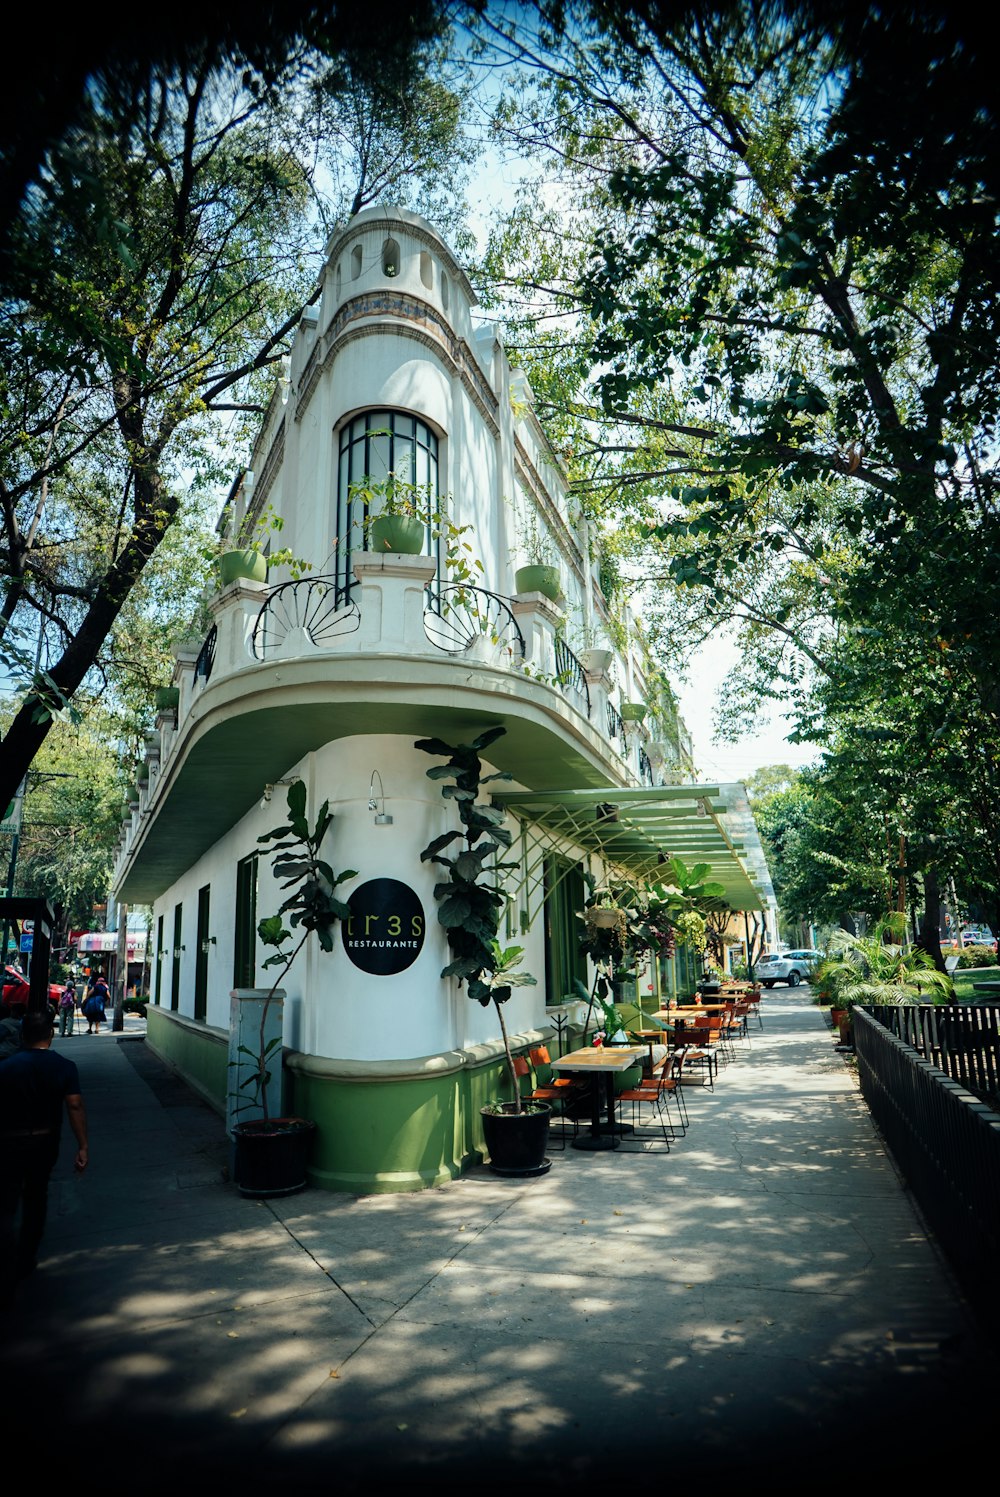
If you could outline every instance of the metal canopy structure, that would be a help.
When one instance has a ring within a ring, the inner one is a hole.
[[[743,784],[692,784],[630,789],[574,789],[554,791],[495,791],[491,801],[521,819],[600,856],[624,881],[663,882],[663,861],[675,855],[687,863],[707,863],[712,871],[707,876],[725,887],[725,903],[731,910],[758,911],[775,906],[773,885]]]

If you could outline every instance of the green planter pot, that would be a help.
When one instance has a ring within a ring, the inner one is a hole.
[[[289,1195],[304,1189],[307,1183],[307,1162],[316,1126],[315,1122],[298,1118],[278,1118],[265,1121],[261,1118],[234,1126],[236,1182],[241,1195],[256,1198],[267,1198]]]
[[[620,708],[620,716],[624,722],[641,723],[644,719],[648,710],[645,703],[623,703]]]
[[[176,711],[179,706],[179,687],[170,686],[168,687],[158,687],[154,689],[154,704],[158,712],[165,711]]]
[[[489,1157],[489,1167],[493,1172],[506,1177],[517,1176],[536,1176],[546,1173],[552,1164],[545,1156],[552,1108],[542,1103],[527,1104],[520,1114],[513,1111],[514,1103],[507,1103],[502,1113],[493,1112],[490,1108],[481,1108],[481,1114],[484,1139]]]
[[[218,567],[221,585],[225,587],[239,580],[250,580],[263,583],[267,578],[267,562],[263,554],[253,549],[227,551],[218,556]]]
[[[373,552],[418,555],[424,550],[425,525],[422,519],[398,515],[378,516],[371,522],[369,530],[370,547]]]
[[[561,596],[561,582],[559,568],[547,565],[532,565],[518,568],[515,573],[515,590],[517,594],[537,592],[553,601],[558,601]]]

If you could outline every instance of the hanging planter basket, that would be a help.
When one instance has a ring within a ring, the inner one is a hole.
[[[613,906],[596,906],[588,909],[583,913],[587,925],[597,929],[611,929],[618,928],[624,933],[627,923],[627,919],[624,911],[621,907]]]

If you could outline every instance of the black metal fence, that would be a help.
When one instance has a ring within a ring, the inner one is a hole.
[[[939,1052],[955,1059],[959,1052],[954,1042],[941,1043],[948,1028],[917,1022],[922,1009],[855,1008],[853,1015],[854,1042],[862,1091],[876,1122],[926,1218],[978,1312],[1000,1330],[1000,1300],[995,1283],[1000,1251],[1000,1114],[973,1095],[902,1036],[903,1030],[930,1048],[932,1032],[936,1034]],[[934,1010],[937,1018],[948,1019],[952,1006]],[[951,1031],[967,1037],[966,1030]]]
[[[1000,1004],[881,1006],[870,1007],[871,1015],[947,1075],[981,1099],[995,1105],[1000,1101]]]

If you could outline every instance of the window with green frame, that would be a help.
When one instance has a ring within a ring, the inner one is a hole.
[[[544,864],[544,918],[546,1003],[556,1004],[572,993],[575,978],[586,984],[588,975],[586,956],[580,951],[578,912],[582,911],[586,895],[581,867],[554,853],[546,856]]]

